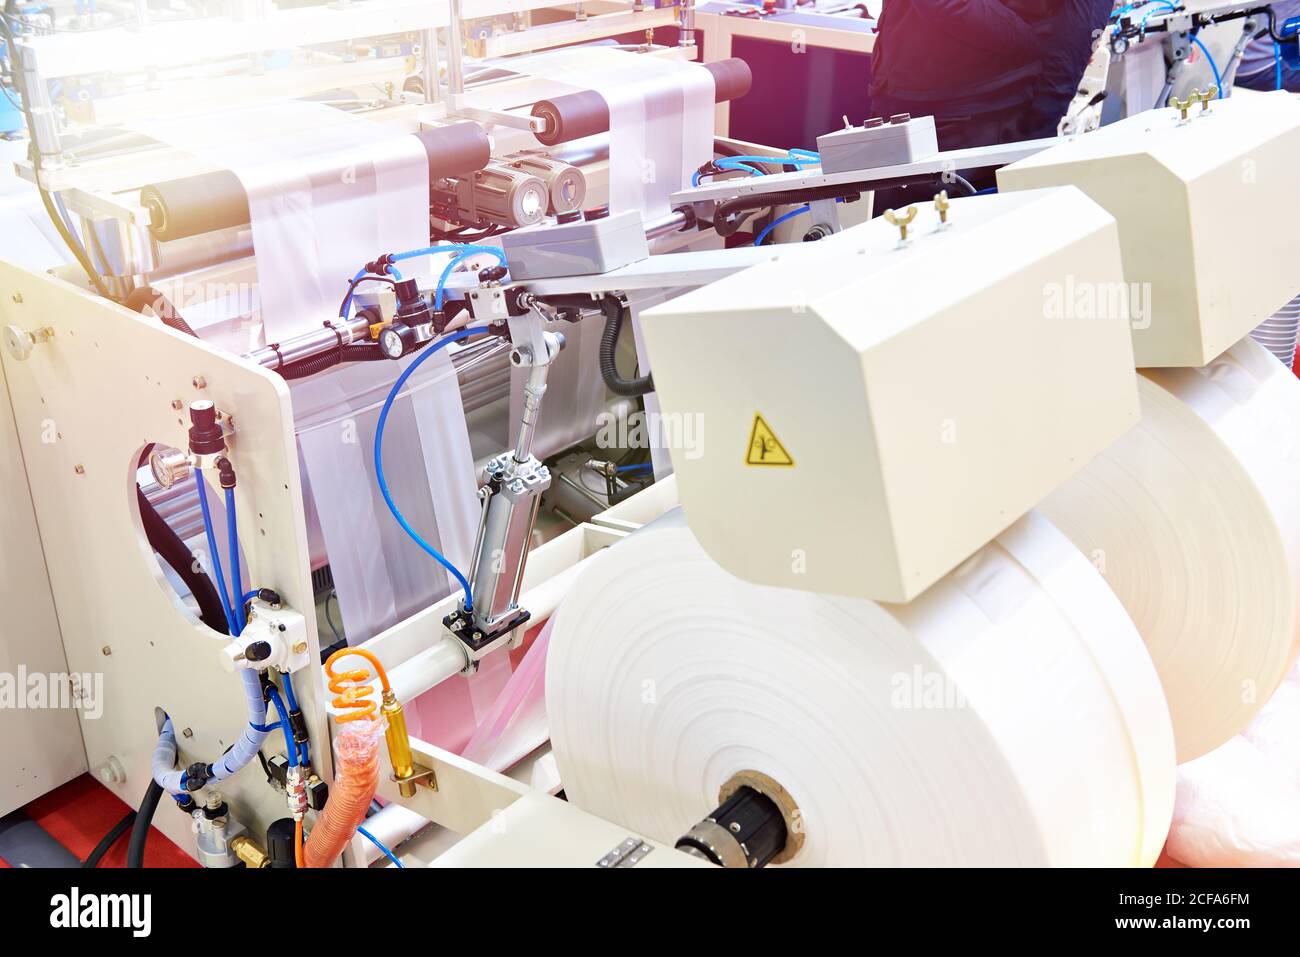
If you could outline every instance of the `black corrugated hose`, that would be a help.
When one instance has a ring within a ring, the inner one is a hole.
[[[200,610],[200,619],[210,628],[222,634],[228,634],[228,628],[223,607],[215,586],[207,574],[198,570],[198,561],[180,537],[156,511],[137,483],[137,499],[142,522],[148,543],[181,578],[194,596]]]
[[[643,396],[654,391],[652,375],[648,374],[630,379],[623,377],[618,370],[615,357],[623,324],[628,312],[627,304],[620,296],[606,295],[601,301],[601,308],[606,320],[599,351],[599,366],[602,377],[607,387],[617,395],[632,398]]]
[[[174,305],[165,295],[149,285],[136,287],[127,297],[123,304],[134,311],[142,313],[147,307],[167,326],[190,336],[197,337],[196,332],[179,313]]]

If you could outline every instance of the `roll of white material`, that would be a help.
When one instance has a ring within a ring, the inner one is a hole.
[[[784,786],[797,805],[805,840],[791,865],[1150,865],[1164,842],[1174,799],[1173,737],[1156,673],[1132,625],[1091,565],[1042,517],[1032,512],[906,607],[752,585],[729,575],[705,554],[677,509],[613,547],[590,566],[562,606],[551,638],[546,684],[552,742],[567,795],[578,807],[658,840],[672,842],[717,805],[720,788],[741,771],[759,771]]]
[[[1300,382],[1261,346],[1246,338],[1202,369],[1144,370],[1139,378],[1142,421],[1042,503],[1040,510],[1092,560],[1126,608],[1148,646],[1169,700],[1180,763],[1206,754],[1245,728],[1285,675],[1297,651],[1296,600],[1300,592]]]

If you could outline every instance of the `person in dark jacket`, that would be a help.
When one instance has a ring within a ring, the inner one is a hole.
[[[886,0],[879,22],[873,58],[872,114],[886,117],[902,113],[934,116],[941,151],[1053,136],[1085,70],[1095,41],[1110,15],[1113,0]],[[978,186],[993,185],[993,171],[972,171],[971,179]],[[883,210],[882,198],[877,196],[876,211]]]

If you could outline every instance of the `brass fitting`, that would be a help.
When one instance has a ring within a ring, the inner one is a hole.
[[[394,775],[398,782],[399,792],[403,797],[413,797],[416,792],[416,783],[410,779],[415,773],[412,753],[402,705],[393,691],[389,690],[382,694],[381,712],[387,720],[385,735]]]
[[[949,197],[945,189],[937,194],[934,199],[934,206],[939,215],[940,220],[942,225],[947,225],[948,221],[948,211],[950,207]]]
[[[895,210],[889,209],[884,212],[883,217],[889,223],[899,228],[900,232],[900,244],[907,242],[909,226],[916,217],[918,212],[916,206],[909,206],[901,216]]]
[[[230,847],[235,854],[247,867],[256,869],[269,868],[271,861],[268,853],[254,841],[246,835],[239,835],[231,840]]]

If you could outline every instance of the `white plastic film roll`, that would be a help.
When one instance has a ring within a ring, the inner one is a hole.
[[[1244,729],[1285,676],[1297,651],[1296,597],[1300,594],[1300,382],[1261,346],[1246,338],[1202,369],[1144,370],[1140,376],[1141,422],[1046,500],[1040,508],[1102,572],[1146,641],[1169,701],[1180,763],[1205,754]]]
[[[1094,568],[1045,520],[1032,512],[906,607],[752,585],[727,574],[704,553],[677,509],[611,548],[580,579],[555,619],[545,684],[552,741],[567,796],[584,810],[670,843],[717,806],[720,788],[741,771],[759,771],[783,785],[798,806],[804,842],[792,865],[1149,865],[1160,852],[1171,816],[1174,787],[1173,737],[1157,677],[1138,635]]]

